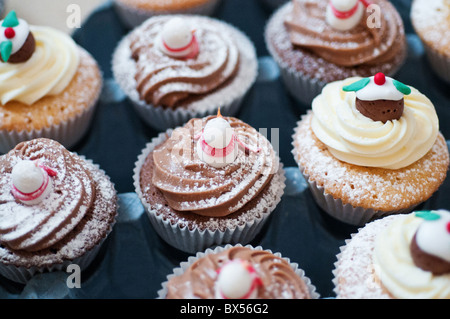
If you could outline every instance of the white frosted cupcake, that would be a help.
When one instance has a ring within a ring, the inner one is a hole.
[[[336,297],[342,299],[450,299],[450,252],[448,248],[450,241],[450,213],[444,209],[437,211],[422,211],[403,215],[389,216],[367,224],[351,237],[341,249],[333,272]]]
[[[445,138],[439,131],[439,121],[432,102],[415,88],[409,87],[378,72],[375,76],[364,78],[352,78],[327,84],[320,95],[313,100],[312,110],[302,117],[297,126],[293,138],[293,155],[310,187],[312,193],[319,206],[336,219],[355,225],[363,225],[373,219],[392,214],[409,212],[436,192],[446,178],[449,162],[449,153]]]
[[[114,7],[122,22],[127,27],[132,28],[139,25],[149,18],[156,15],[183,14],[212,15],[222,0],[174,0],[170,1],[150,0],[114,0]]]
[[[22,141],[40,137],[50,138],[56,140],[69,148],[73,146],[84,136],[88,129],[102,88],[102,75],[95,59],[86,51],[80,47],[67,35],[55,29],[49,27],[28,25],[26,21],[17,18],[16,13],[12,11],[1,21],[0,34],[1,55],[0,70],[0,153],[5,153]]]
[[[261,246],[256,247],[237,245],[226,245],[226,246],[199,252],[184,262],[167,277],[167,281],[162,284],[162,289],[158,291],[158,299],[191,299],[195,298],[208,299],[318,299],[319,295],[311,281],[297,264],[292,262],[287,258],[282,257],[280,253],[273,253],[269,250],[263,250]]]
[[[191,118],[215,114],[220,106],[223,114],[234,115],[240,106],[243,98],[254,82],[257,75],[257,62],[254,46],[244,34],[230,25],[208,17],[181,15],[153,16],[125,37],[119,44],[114,54],[112,64],[114,76],[117,82],[132,102],[143,121],[161,131],[181,125]]]
[[[134,176],[134,183],[136,191],[156,232],[169,244],[183,251],[193,253],[215,245],[242,243],[247,244],[256,237],[281,199],[285,185],[284,171],[278,157],[267,139],[253,128],[236,118],[211,116],[200,119],[192,119],[182,127],[162,133],[146,146],[135,165]]]

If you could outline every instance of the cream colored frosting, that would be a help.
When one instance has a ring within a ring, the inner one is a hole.
[[[375,271],[382,284],[394,297],[404,299],[446,299],[450,298],[450,274],[435,276],[430,271],[425,271],[415,265],[410,254],[410,243],[418,227],[424,220],[412,214],[408,214],[395,219],[376,239],[373,258]]]
[[[52,28],[37,26],[30,26],[30,30],[35,38],[36,43],[36,47],[35,51],[29,60],[23,63],[14,64],[8,63],[0,63],[0,98],[2,105],[10,101],[16,101],[30,105],[45,96],[57,95],[63,91],[71,81],[77,70],[79,62],[79,54],[77,46],[73,39],[62,32]]]
[[[398,120],[388,121],[384,124],[380,121],[374,121],[360,113],[355,106],[356,96],[355,92],[343,92],[342,87],[361,79],[357,77],[327,84],[320,95],[315,98],[312,103],[312,108],[314,115],[312,122],[312,129],[319,140],[326,144],[331,154],[340,160],[354,165],[395,169],[406,167],[423,157],[431,148],[435,142],[439,131],[439,122],[434,106],[428,98],[417,90],[411,87],[412,93],[404,97],[404,111],[402,117]]]

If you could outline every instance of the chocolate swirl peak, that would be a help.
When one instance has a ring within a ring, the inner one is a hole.
[[[216,284],[218,277],[217,271],[224,265],[233,260],[239,260],[247,262],[254,268],[261,283],[261,287],[257,290],[256,299],[310,299],[311,297],[306,284],[294,271],[286,260],[276,256],[268,251],[236,246],[230,248],[218,253],[210,253],[199,259],[190,266],[182,275],[171,278],[167,285],[167,299],[191,299],[195,298],[206,299],[212,299],[216,297]]]
[[[279,167],[279,160],[269,141],[262,135],[249,125],[235,118],[223,117],[233,129],[236,137],[249,148],[239,147],[235,160],[222,168],[216,168],[205,163],[198,155],[196,138],[202,131],[208,121],[217,117],[210,116],[202,119],[192,119],[183,127],[175,129],[172,133],[171,137],[153,151],[154,168],[152,182],[162,193],[171,208],[177,211],[192,212],[199,215],[212,217],[227,216],[243,207],[260,193],[269,183]],[[258,153],[250,151],[249,149],[259,149]]]
[[[0,184],[0,243],[14,250],[21,250],[31,252],[38,251],[50,247],[60,241],[78,225],[88,211],[92,208],[96,195],[96,189],[91,174],[85,167],[81,158],[75,156],[58,143],[52,140],[44,139],[37,139],[31,141],[18,144],[13,150],[0,158],[1,175]],[[50,167],[55,174],[51,174],[52,187],[50,193],[33,205],[23,203],[15,198],[12,191],[12,172],[15,165],[24,160],[38,161],[42,165]]]
[[[239,51],[232,37],[225,27],[220,22],[194,17],[184,17],[185,22],[191,29],[195,29],[195,44],[198,48],[198,54],[184,58],[175,57],[161,49],[161,35],[167,22],[171,21],[169,17],[161,16],[150,20],[130,35],[130,47],[132,56],[136,64],[136,71],[135,78],[139,95],[141,99],[150,104],[174,108],[188,103],[220,88],[235,76],[239,65]]]
[[[402,20],[395,8],[387,0],[374,0],[373,4],[378,5],[380,14],[373,18],[379,19],[379,27],[370,23],[372,14],[378,14],[369,10],[365,10],[364,14],[358,25],[349,30],[341,31],[335,29],[327,23],[326,14],[329,0],[294,0],[292,11],[285,17],[285,24],[289,32],[290,39],[293,45],[310,50],[327,61],[342,66],[354,66],[363,64],[372,65],[391,61],[396,55],[401,54],[402,46],[398,45],[399,41],[404,41],[404,32]]]

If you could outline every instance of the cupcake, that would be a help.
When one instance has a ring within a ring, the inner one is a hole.
[[[17,18],[15,12],[11,11],[0,24],[0,153],[6,153],[20,142],[40,137],[55,139],[69,149],[81,139],[89,127],[102,86],[102,77],[96,62],[90,54],[80,47],[67,35],[55,29],[49,27],[28,25],[26,21]]]
[[[168,243],[179,250],[191,253],[204,250],[214,245],[248,243],[255,238],[280,200],[285,186],[284,172],[278,157],[269,141],[261,134],[249,125],[235,118],[221,116],[219,112],[219,116],[210,116],[200,119],[191,119],[184,126],[162,133],[148,144],[139,157],[134,170],[134,183],[136,191],[156,232]]]
[[[167,281],[162,284],[162,288],[158,293],[159,299],[318,299],[319,295],[309,279],[296,263],[292,263],[289,259],[283,257],[278,253],[273,253],[269,250],[264,250],[260,247],[244,246],[239,245],[233,246],[227,245],[223,247],[217,247],[213,250],[209,249],[190,258],[178,268],[174,269],[174,273],[168,276]]]
[[[417,34],[421,40],[425,48],[427,57],[433,71],[446,82],[450,83],[450,2],[446,0],[414,0],[411,9],[411,18],[412,24]]]
[[[117,213],[117,198],[114,186],[102,170],[90,161],[68,151],[58,142],[43,137],[21,143],[0,158],[0,275],[16,282],[24,283],[37,273],[59,270],[65,270],[68,265],[77,264],[82,271],[92,262],[105,239],[112,229]]]
[[[149,18],[156,15],[179,14],[189,14],[212,15],[222,0],[174,0],[170,1],[152,0],[114,0],[114,7],[120,19],[125,26],[129,28],[134,28]]]
[[[393,215],[367,224],[351,237],[341,249],[333,271],[336,297],[342,299],[450,299],[450,252],[448,248],[450,244],[450,213],[446,209],[436,211],[422,211],[401,215]]]
[[[449,154],[445,139],[439,131],[438,117],[431,101],[416,89],[386,76],[378,72],[375,76],[364,78],[351,78],[327,84],[320,95],[314,99],[311,110],[298,122],[293,138],[293,155],[308,183],[313,195],[320,207],[332,216],[344,222],[355,225],[362,225],[375,218],[390,214],[410,212],[415,207],[430,198],[445,180],[449,163]]]
[[[316,1],[300,0],[293,0],[279,8],[270,19],[265,29],[265,39],[269,52],[280,67],[282,78],[289,92],[300,102],[308,104],[318,95],[325,84],[350,77],[358,76],[365,77],[381,72],[392,76],[402,66],[407,54],[407,48],[402,19],[392,4],[386,0],[373,0],[370,5],[367,1],[359,0],[320,0]]]
[[[130,99],[141,118],[152,127],[161,131],[182,125],[192,118],[198,118],[215,114],[220,106],[224,114],[235,115],[245,94],[255,81],[257,73],[257,62],[254,46],[245,35],[230,25],[208,17],[180,15],[153,16],[125,37],[120,43],[115,51],[112,64],[115,79]]]

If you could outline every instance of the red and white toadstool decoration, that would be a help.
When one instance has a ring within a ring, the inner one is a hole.
[[[216,299],[253,299],[257,298],[258,288],[263,285],[253,266],[247,261],[238,259],[234,259],[224,264],[218,271],[218,275],[216,283]]]
[[[192,30],[185,20],[180,17],[176,17],[167,21],[157,39],[157,44],[162,52],[171,57],[183,59],[193,59],[199,54],[199,46],[195,34],[195,30]]]
[[[330,0],[326,10],[326,20],[329,25],[333,28],[340,31],[346,31],[352,29],[359,24],[363,16],[364,12],[364,8],[369,6],[369,1],[365,0]]]
[[[12,177],[11,192],[16,199],[27,205],[33,205],[39,203],[48,196],[52,189],[52,181],[51,177],[58,175],[54,170],[36,161],[26,160],[21,160],[13,167],[11,175]]]

